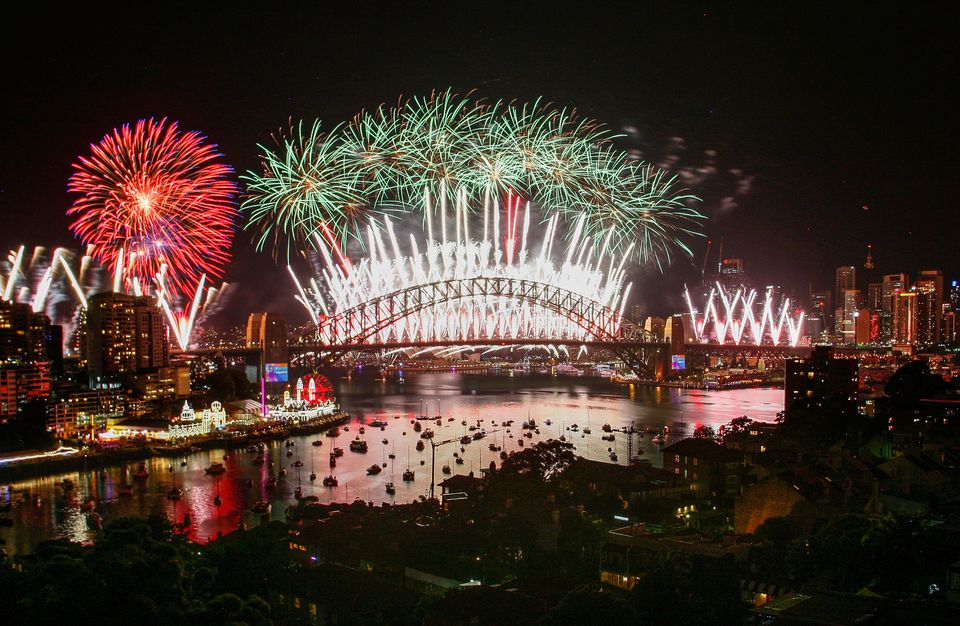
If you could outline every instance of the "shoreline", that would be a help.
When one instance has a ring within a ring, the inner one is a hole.
[[[156,447],[147,443],[138,446],[80,454],[64,457],[53,457],[11,464],[0,468],[0,483],[5,484],[67,472],[94,471],[107,467],[118,466],[155,457],[176,458],[190,453],[193,446],[202,450],[243,448],[252,443],[283,439],[293,435],[308,435],[324,431],[348,421],[351,416],[345,412],[338,412],[326,418],[302,424],[291,424],[275,429],[249,432],[233,437],[224,436],[210,437],[173,446]]]

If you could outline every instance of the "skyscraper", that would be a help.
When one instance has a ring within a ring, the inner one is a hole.
[[[262,373],[267,382],[287,382],[288,349],[286,324],[283,316],[271,313],[251,313],[248,318],[246,338],[247,347],[261,349]]]
[[[856,289],[846,289],[843,293],[843,303],[842,316],[843,321],[842,332],[844,344],[852,344],[856,343],[856,320],[858,311],[860,307],[860,291]]]
[[[893,339],[895,344],[912,344],[916,343],[917,333],[917,292],[913,291],[900,291],[896,296],[894,314],[894,334]]]
[[[854,266],[844,266],[836,268],[836,278],[834,295],[837,308],[841,307],[844,300],[844,291],[856,288],[856,270]]]
[[[883,275],[881,291],[881,310],[880,323],[881,341],[888,342],[893,340],[897,323],[896,317],[897,309],[897,295],[902,291],[907,289],[909,281],[907,274],[899,274]]]
[[[941,322],[943,299],[943,278],[941,270],[924,270],[919,273],[914,288],[918,295],[917,306],[917,342],[923,344],[934,344],[940,342],[941,330]]]

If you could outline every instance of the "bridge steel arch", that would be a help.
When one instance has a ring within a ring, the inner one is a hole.
[[[583,329],[587,340],[616,342],[629,338],[637,338],[638,328],[610,307],[580,294],[552,284],[506,277],[478,277],[434,282],[414,286],[385,294],[321,320],[318,326],[318,333],[323,343],[333,349],[339,346],[366,343],[384,329],[420,310],[450,301],[493,297],[510,299],[535,305],[564,317]],[[543,334],[529,339],[549,339]],[[499,338],[495,335],[486,338],[495,341]]]

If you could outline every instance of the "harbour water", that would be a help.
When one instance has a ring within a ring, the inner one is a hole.
[[[436,448],[435,476],[437,484],[449,475],[473,473],[501,461],[499,452],[489,450],[492,443],[509,453],[542,440],[564,436],[583,457],[609,462],[611,447],[622,465],[627,463],[628,435],[615,429],[671,429],[666,444],[689,435],[699,423],[717,427],[743,414],[760,421],[773,421],[783,402],[783,390],[763,388],[711,391],[621,385],[594,378],[535,376],[508,377],[449,373],[409,374],[404,383],[366,380],[334,381],[337,399],[352,417],[336,439],[322,435],[294,437],[292,447],[279,440],[266,445],[266,464],[254,465],[255,454],[241,450],[204,450],[180,459],[154,458],[146,462],[147,478],[135,479],[136,464],[106,470],[53,475],[0,487],[0,505],[10,508],[0,516],[13,519],[13,528],[0,528],[5,549],[12,554],[29,552],[39,541],[61,537],[85,542],[93,538],[90,520],[94,513],[106,522],[117,517],[162,513],[178,521],[190,516],[189,536],[201,542],[236,529],[242,520],[251,527],[262,519],[250,510],[257,501],[270,501],[272,519],[283,519],[286,507],[295,502],[294,493],[299,485],[305,496],[315,496],[322,502],[409,502],[429,494],[431,471],[431,444],[425,439],[423,452],[415,449],[420,438],[412,423],[418,415],[441,416],[439,421],[421,421],[422,429],[433,429]],[[633,451],[656,466],[661,466],[660,450],[647,436],[633,435]],[[350,452],[348,443],[359,435],[368,445],[367,453]],[[224,463],[227,472],[215,477],[204,472],[214,462]],[[615,441],[600,440],[604,423],[614,428]],[[345,452],[330,469],[329,454],[335,445]],[[525,431],[520,426],[528,417],[536,421],[539,432]],[[171,501],[166,497],[173,486],[184,490],[181,500]],[[337,487],[324,487],[321,480],[330,473],[338,479]],[[482,431],[486,436],[462,445],[459,439]],[[414,480],[406,483],[400,477],[406,469],[414,470]],[[72,491],[62,489],[64,477],[75,483]],[[392,480],[397,492],[389,496],[384,487]],[[375,418],[387,423],[383,428],[369,425]],[[366,473],[373,464],[382,468],[376,475]],[[270,478],[278,479],[274,487],[267,486]],[[213,502],[220,495],[220,507]]]

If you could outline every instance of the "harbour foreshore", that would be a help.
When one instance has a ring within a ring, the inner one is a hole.
[[[203,450],[216,449],[233,449],[245,447],[253,443],[283,439],[292,436],[318,433],[345,422],[350,418],[348,413],[340,411],[308,422],[293,422],[279,423],[273,426],[254,430],[219,433],[169,444],[147,441],[136,444],[106,449],[88,449],[69,456],[52,456],[21,461],[10,462],[0,466],[0,484],[15,482],[28,479],[68,472],[98,470],[102,468],[121,465],[154,457],[177,458],[190,453],[193,447]]]

